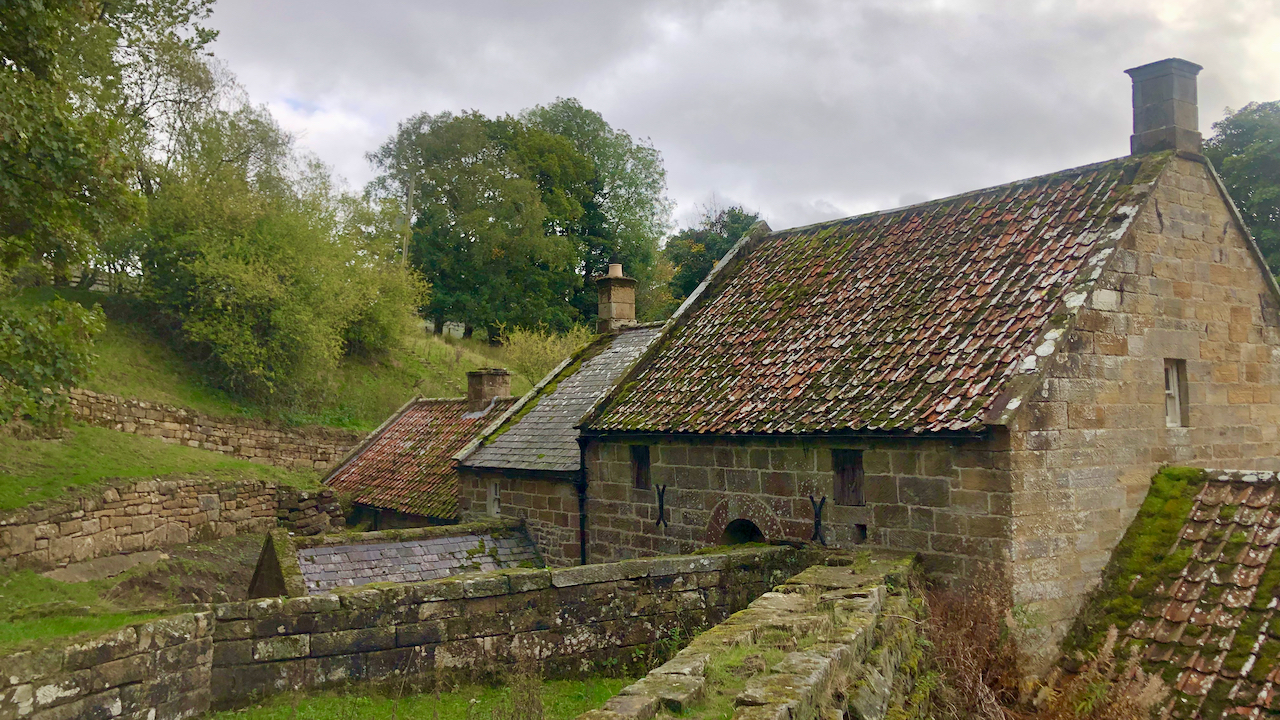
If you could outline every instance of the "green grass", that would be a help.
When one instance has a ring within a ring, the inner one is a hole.
[[[79,583],[65,583],[43,577],[29,569],[0,576],[0,605],[4,610],[0,624],[0,653],[44,645],[49,639],[86,635],[96,635],[160,615],[158,611],[131,612],[105,599],[105,594],[124,577]]]
[[[315,424],[365,431],[374,429],[407,400],[417,395],[428,397],[460,397],[466,393],[466,372],[482,367],[510,365],[503,349],[490,347],[486,341],[450,339],[415,333],[404,338],[401,347],[378,359],[344,358],[335,371],[321,378],[319,389],[309,395],[304,406],[268,407],[235,397],[202,381],[199,373],[150,330],[143,311],[136,302],[117,296],[83,290],[39,288],[25,291],[16,301],[24,303],[46,302],[56,294],[87,306],[100,303],[107,313],[107,326],[96,342],[97,364],[86,386],[90,390],[192,409],[211,416],[265,418],[296,425]],[[513,376],[512,391],[518,395],[528,391],[533,385],[519,374]]]
[[[166,550],[167,558],[155,563],[136,566],[115,577],[76,583],[60,582],[27,569],[0,574],[0,654],[47,645],[76,636],[95,636],[130,624],[171,613],[168,609],[180,603],[211,601],[215,592],[222,592],[224,600],[243,600],[263,541],[262,535],[248,535],[173,547]]]
[[[142,437],[106,429],[76,424],[68,428],[60,439],[23,440],[0,436],[0,510],[16,508],[35,502],[57,498],[71,490],[93,487],[113,478],[140,478],[179,473],[201,473],[220,479],[253,478],[295,485],[315,484],[317,479],[315,471],[297,471],[257,464],[209,451],[165,443],[157,439]]]
[[[291,720],[303,718],[310,720],[379,720],[395,718],[437,718],[441,720],[489,720],[497,714],[502,717],[510,702],[510,692],[506,687],[464,686],[448,692],[411,694],[397,700],[371,691],[367,693],[342,693],[332,692],[310,695],[291,693],[276,696],[258,705],[243,709],[212,714],[208,720]],[[583,681],[547,681],[543,685],[544,720],[571,720],[582,713],[598,707],[634,680],[623,679],[591,678]]]

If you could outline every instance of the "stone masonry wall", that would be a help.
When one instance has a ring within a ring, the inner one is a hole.
[[[75,498],[31,505],[0,516],[0,567],[43,571],[94,558],[249,533],[265,533],[278,522],[301,534],[312,534],[343,526],[343,514],[331,490],[303,491],[262,481],[219,481],[197,476],[141,481],[106,488]]]
[[[687,552],[724,542],[723,533],[728,523],[739,518],[752,521],[769,541],[807,542],[813,538],[815,512],[810,498],[828,497],[823,510],[823,529],[828,545],[848,549],[863,542],[920,553],[927,571],[944,576],[971,577],[982,566],[1007,557],[1010,498],[1008,479],[990,471],[994,448],[1003,442],[1000,436],[984,439],[863,441],[808,440],[674,441],[669,438],[637,438],[629,442],[593,442],[588,451],[589,487],[588,513],[589,561],[598,562],[663,553]],[[865,506],[841,506],[834,503],[833,447],[863,450]],[[633,487],[629,444],[650,444],[651,490]],[[657,486],[666,486],[664,501],[666,525],[657,525]]]
[[[1045,620],[1050,642],[1037,641],[1033,646],[1051,649],[1064,632],[1144,498],[1151,477],[1161,464],[1280,470],[1280,327],[1276,301],[1205,166],[1192,158],[1173,158],[1119,247],[1052,364],[1045,369],[1045,382],[1010,424],[1010,449],[999,463],[1013,480],[1012,573],[1016,598]],[[1164,359],[1184,359],[1189,391],[1189,426],[1166,428],[1163,372]]]
[[[777,584],[823,557],[820,553],[784,547],[757,547],[715,554],[660,558],[558,569],[515,569],[460,575],[413,584],[367,587],[293,598],[279,598],[215,605],[212,683],[214,706],[234,706],[265,694],[351,682],[456,673],[483,675],[521,661],[537,661],[547,677],[574,676],[594,666],[626,667],[664,653],[667,639],[683,638],[723,620]]]
[[[166,442],[218,452],[247,460],[285,467],[327,469],[360,443],[364,435],[350,431],[320,427],[280,428],[261,421],[210,417],[192,410],[73,388],[70,393],[70,406],[75,417],[89,424],[159,439]]]
[[[578,492],[574,485],[565,481],[542,480],[523,478],[508,478],[495,474],[478,474],[463,469],[460,473],[460,511],[465,517],[481,518],[489,515],[489,494],[494,482],[499,484],[501,517],[524,519],[526,529],[548,565],[555,566],[579,565],[581,557]]]
[[[212,694],[210,683],[213,648],[213,612],[186,614],[140,623],[86,642],[0,656],[0,718],[23,718],[29,720],[69,720],[81,718],[124,718],[132,720],[178,720],[207,712]]]

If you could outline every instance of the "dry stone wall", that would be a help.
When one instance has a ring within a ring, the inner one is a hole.
[[[577,675],[587,669],[641,663],[664,652],[668,644],[724,620],[776,585],[822,557],[820,552],[784,547],[751,547],[713,554],[667,557],[555,569],[515,569],[460,575],[419,583],[370,587],[300,597],[268,599],[216,605],[212,679],[215,706],[233,706],[266,694],[349,682],[454,673],[483,675],[523,661],[537,661],[548,677]]]
[[[210,682],[213,651],[213,613],[206,611],[143,622],[86,642],[0,656],[0,718],[22,718],[26,720],[70,720],[78,718],[120,718],[130,720],[170,720],[192,717],[208,710],[212,693]]]
[[[282,428],[260,421],[211,417],[191,410],[74,388],[70,393],[70,406],[76,418],[89,424],[159,439],[165,442],[199,448],[257,462],[285,467],[328,469],[362,441],[363,434],[339,429],[318,427]]]
[[[0,568],[47,570],[108,555],[154,549],[248,533],[266,533],[279,523],[300,534],[312,534],[343,527],[343,513],[331,489],[306,491],[261,481],[219,481],[205,477],[191,476],[133,482],[98,490],[80,497],[28,506],[0,517]]]

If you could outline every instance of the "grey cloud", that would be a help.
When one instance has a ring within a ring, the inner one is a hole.
[[[316,153],[358,184],[371,176],[362,156],[411,113],[475,108],[491,115],[511,112],[561,96],[574,96],[635,136],[651,138],[664,155],[680,219],[713,194],[761,210],[774,228],[900,205],[906,199],[941,196],[1125,154],[1130,127],[1128,67],[1174,55],[1201,63],[1201,119],[1205,132],[1226,106],[1280,97],[1280,20],[1267,0],[1224,2],[949,2],[764,0],[733,2],[377,2],[356,4],[324,0],[221,0],[213,22],[223,33],[215,49],[259,102],[268,102]]]

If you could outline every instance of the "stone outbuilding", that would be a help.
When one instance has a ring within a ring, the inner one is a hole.
[[[323,480],[324,484],[350,495],[354,505],[352,521],[370,523],[372,530],[454,523],[460,518],[458,503],[459,490],[458,475],[450,458],[516,401],[510,394],[510,372],[499,368],[484,368],[468,373],[468,396],[463,398],[416,398],[407,403],[342,459]]]
[[[1133,69],[1134,129],[1129,156],[919,204],[777,232],[760,223],[725,256],[671,319],[659,327],[631,325],[623,292],[607,277],[602,288],[602,339],[555,371],[460,454],[463,512],[523,517],[548,563],[597,562],[748,540],[868,544],[918,552],[931,572],[956,579],[981,578],[989,567],[1002,568],[1016,599],[1041,619],[1051,641],[1060,637],[1144,498],[1151,477],[1162,464],[1280,470],[1280,292],[1199,142],[1194,63],[1172,58]]]

